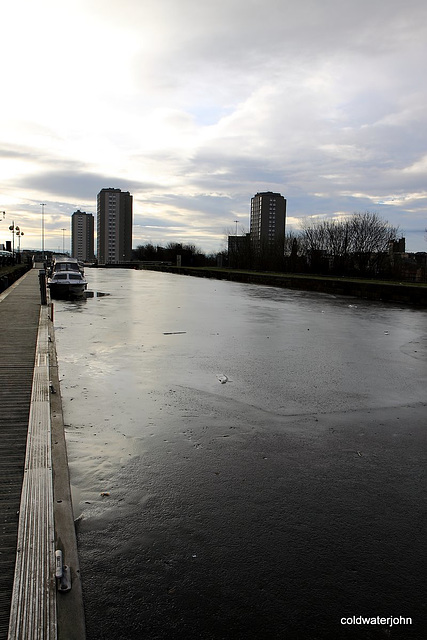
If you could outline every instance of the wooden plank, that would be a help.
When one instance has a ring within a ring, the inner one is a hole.
[[[56,597],[52,470],[51,455],[51,432],[49,386],[48,333],[48,310],[46,306],[41,308],[30,408],[24,475],[22,488],[16,559],[9,628],[9,640],[44,640],[56,638]]]
[[[40,296],[38,282],[38,272],[35,268],[26,274],[11,287],[0,295],[0,497],[0,640],[7,638],[10,612],[10,605],[14,576],[21,489],[23,477],[32,383],[40,308]]]

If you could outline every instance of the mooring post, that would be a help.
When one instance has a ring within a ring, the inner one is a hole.
[[[46,279],[46,270],[44,269],[40,269],[39,272],[39,284],[40,286],[41,304],[46,306],[47,302]]]

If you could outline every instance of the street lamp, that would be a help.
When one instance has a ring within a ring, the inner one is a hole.
[[[9,226],[9,229],[12,233],[12,245],[13,263],[15,259],[14,243],[15,231],[15,230],[19,230],[19,227],[15,227],[15,224],[13,220],[12,225]]]
[[[234,221],[236,225],[236,235],[235,233],[236,237],[238,233],[238,228],[237,226],[239,221],[237,220]]]
[[[40,203],[40,205],[42,208],[42,225],[41,229],[42,243],[42,260],[44,261],[45,256],[44,255],[44,207],[46,206],[45,203]]]
[[[18,253],[20,253],[21,249],[20,244],[21,240],[21,236],[25,235],[24,234],[24,233],[19,227],[15,227],[16,231],[16,235],[18,236]]]

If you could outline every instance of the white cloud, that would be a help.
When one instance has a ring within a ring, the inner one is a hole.
[[[404,6],[396,0],[218,0],[216,3],[200,3],[199,0],[17,0],[6,7],[0,55],[9,62],[3,66],[4,96],[0,104],[0,168],[2,172],[0,209],[7,209],[8,216],[35,216],[35,230],[40,197],[61,217],[57,224],[63,225],[77,203],[93,210],[97,191],[113,181],[135,194],[136,217],[143,227],[144,215],[170,224],[168,233],[195,234],[206,248],[214,249],[225,224],[249,210],[250,195],[261,189],[280,190],[288,199],[289,220],[314,214],[364,210],[376,204],[393,217],[418,226],[426,204],[425,183],[427,118],[424,109],[427,92],[424,80],[427,5],[420,0],[409,0]],[[168,224],[160,224],[158,242]],[[422,237],[415,249],[426,248]]]
[[[427,169],[427,153],[417,160],[410,166],[403,169],[403,173],[426,175]]]

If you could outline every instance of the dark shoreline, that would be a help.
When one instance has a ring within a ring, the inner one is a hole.
[[[427,307],[427,285],[423,284],[402,283],[373,281],[358,279],[290,274],[254,272],[215,268],[179,267],[162,265],[156,266],[152,265],[148,266],[139,265],[138,268],[192,276],[246,283],[257,284],[308,291],[320,292],[335,295],[341,295],[370,300],[402,304],[423,308]]]

